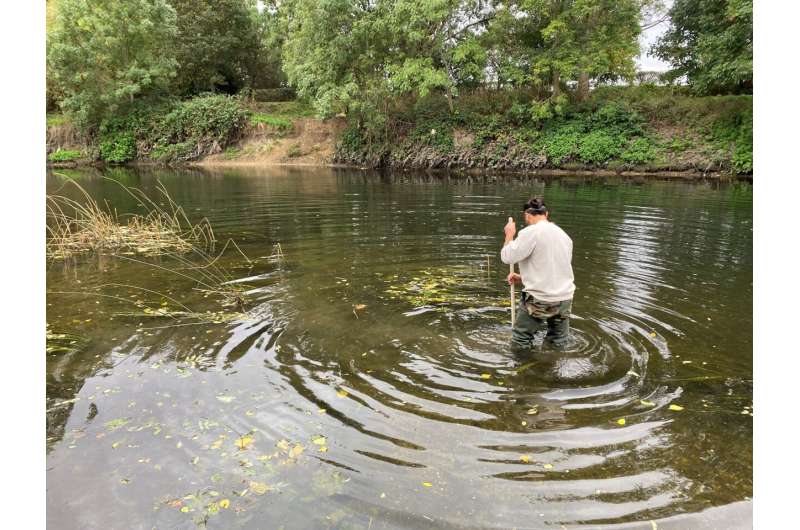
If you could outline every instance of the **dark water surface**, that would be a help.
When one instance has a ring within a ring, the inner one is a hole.
[[[125,316],[127,299],[157,306],[167,299],[142,288],[177,298],[196,311],[221,310],[170,258],[146,259],[158,267],[104,255],[47,265],[47,319],[51,331],[72,334],[88,341],[78,352],[47,354],[47,520],[51,528],[340,528],[749,528],[752,485],[752,188],[751,184],[562,179],[532,181],[506,177],[466,179],[403,175],[377,176],[350,170],[259,169],[208,173],[187,171],[109,171],[108,176],[153,195],[159,180],[195,221],[207,216],[220,242],[233,237],[254,263],[227,251],[219,262],[249,289],[245,315],[226,322],[175,327],[169,319]],[[544,344],[524,356],[510,352],[507,268],[499,260],[503,222],[534,194],[544,194],[556,222],[573,237],[576,284],[572,343],[561,353]],[[123,213],[137,211],[136,201],[97,172],[70,172],[92,196]],[[62,175],[48,175],[49,193],[64,186]],[[277,242],[285,258],[275,258]]]

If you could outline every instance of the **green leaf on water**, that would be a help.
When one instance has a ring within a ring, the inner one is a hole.
[[[117,418],[109,421],[104,424],[109,431],[113,431],[129,423],[132,420],[129,418]]]
[[[491,378],[491,374],[487,373],[482,373],[481,376],[482,379],[489,379]]]
[[[680,411],[684,410],[684,407],[681,406],[676,404],[670,404],[668,408],[673,411]]]
[[[429,482],[422,482],[422,485],[429,488],[433,486],[433,484]]]
[[[619,418],[616,423],[619,425],[624,426],[626,423],[626,419],[624,418]]]

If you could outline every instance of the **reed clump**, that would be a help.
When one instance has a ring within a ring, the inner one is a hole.
[[[124,221],[112,208],[100,206],[75,180],[69,179],[67,184],[71,184],[79,191],[79,199],[57,194],[47,196],[47,227],[48,235],[46,244],[47,256],[52,259],[64,259],[91,252],[102,253],[151,256],[175,253],[181,254],[191,252],[196,248],[210,250],[215,242],[214,234],[210,224],[206,218],[197,223],[191,223],[182,208],[176,205],[162,185],[157,186],[162,198],[163,207],[148,197],[140,190],[120,185],[146,208],[146,213],[126,215]]]

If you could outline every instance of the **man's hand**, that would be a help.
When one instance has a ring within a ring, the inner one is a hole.
[[[508,277],[507,275],[507,280],[510,285],[517,283],[521,283],[522,282],[521,277],[521,275],[516,273],[509,273]]]
[[[514,237],[516,233],[516,226],[513,217],[509,217],[507,223],[504,228],[505,238],[506,238],[506,242],[510,242]]]

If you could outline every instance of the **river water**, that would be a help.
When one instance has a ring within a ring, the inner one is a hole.
[[[66,175],[122,215],[140,207],[117,183],[139,188],[155,198],[159,181],[194,221],[208,217],[220,244],[232,237],[251,262],[229,247],[216,264],[248,292],[238,316],[182,326],[171,319],[131,313],[130,301],[158,308],[177,299],[196,312],[221,310],[179,262],[165,258],[95,256],[47,264],[47,320],[50,331],[75,335],[74,348],[47,353],[47,518],[49,528],[583,528],[746,528],[752,523],[752,185],[748,183],[640,181],[608,179],[378,175],[352,170],[273,168],[214,171],[60,171],[48,175],[48,193],[70,193]],[[573,238],[576,286],[571,342],[564,352],[543,345],[516,355],[508,347],[510,314],[506,267],[498,260],[504,222],[532,195],[544,195],[555,221]]]

